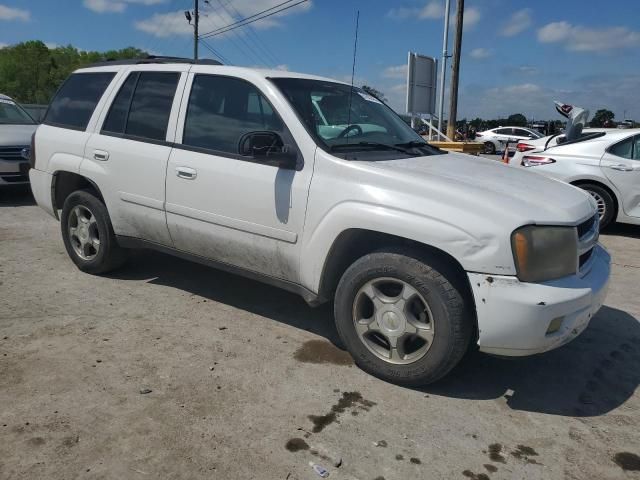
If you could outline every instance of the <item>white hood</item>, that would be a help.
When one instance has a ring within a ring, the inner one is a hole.
[[[370,162],[371,167],[389,169],[404,177],[408,187],[415,186],[420,189],[415,195],[435,196],[450,198],[453,205],[462,205],[467,209],[480,215],[501,217],[505,220],[509,219],[514,227],[531,223],[539,224],[574,225],[594,214],[595,209],[588,195],[579,189],[562,182],[519,168],[512,167],[496,161],[462,154],[449,154],[374,162]]]

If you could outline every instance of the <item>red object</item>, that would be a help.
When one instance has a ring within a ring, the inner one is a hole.
[[[524,156],[522,160],[521,165],[530,167],[544,165],[554,163],[557,161],[551,157],[537,156],[530,155],[528,156]]]
[[[524,152],[535,149],[535,147],[531,145],[524,143],[518,143],[516,147],[517,151],[520,152]]]
[[[503,155],[501,159],[501,162],[507,164],[509,163],[509,143],[507,142],[504,149]]]

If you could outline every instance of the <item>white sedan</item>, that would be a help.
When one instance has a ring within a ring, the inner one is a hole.
[[[522,127],[499,127],[476,133],[475,141],[478,142],[484,143],[485,147],[485,153],[490,154],[494,154],[499,151],[502,151],[507,142],[527,141],[540,138],[543,136],[538,131]]]
[[[517,154],[511,159],[510,164],[520,167],[533,168],[538,173],[555,178],[579,187],[591,194],[598,204],[601,229],[613,221],[640,225],[640,129],[626,129],[622,130],[584,131],[579,139],[557,144],[553,138],[541,145],[522,145]]]

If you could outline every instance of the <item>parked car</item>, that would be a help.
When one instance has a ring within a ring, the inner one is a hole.
[[[566,142],[566,137],[564,133],[551,135],[536,139],[518,141],[517,143],[512,144],[515,151],[514,155],[511,157],[508,163],[514,165],[521,165],[523,156],[529,152],[538,149],[543,149],[550,146],[559,145]],[[615,131],[615,129],[595,128],[585,128],[579,136],[584,139],[589,138],[592,134],[597,133],[611,131]]]
[[[610,271],[610,256],[598,243],[596,202],[582,191],[525,170],[431,147],[388,107],[357,87],[313,75],[196,63],[187,60],[149,59],[105,64],[75,71],[59,90],[34,138],[30,175],[37,204],[60,221],[62,237],[71,260],[84,272],[100,275],[124,264],[128,247],[147,247],[250,277],[299,293],[313,306],[332,300],[336,326],[342,341],[361,369],[404,386],[430,383],[449,373],[473,342],[487,353],[516,356],[540,353],[564,345],[584,330],[605,299]]]
[[[600,219],[601,229],[615,221],[632,224],[640,225],[640,129],[607,129],[599,132],[593,131],[572,142],[556,143],[552,140],[547,148],[539,147],[519,154],[519,158],[513,157],[511,163],[523,167],[536,167],[531,170],[577,186],[587,191],[597,202]]]
[[[532,129],[521,127],[500,127],[476,133],[476,137],[475,141],[484,143],[485,147],[485,153],[490,154],[494,154],[499,151],[502,151],[508,141],[513,142],[523,140],[527,140],[541,138],[543,135],[537,131]]]
[[[19,185],[28,184],[29,180],[28,175],[29,165],[28,161],[31,138],[37,127],[36,123],[26,111],[16,102],[8,96],[0,94],[0,188],[7,185]]]

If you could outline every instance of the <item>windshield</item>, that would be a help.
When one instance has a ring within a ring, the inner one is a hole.
[[[29,116],[30,115],[14,102],[8,99],[0,98],[0,124],[35,124],[35,121]]]
[[[356,87],[327,81],[292,78],[272,78],[271,80],[287,98],[306,127],[320,147],[335,154],[344,154],[347,159],[378,159],[405,158],[409,156],[421,156],[445,153],[440,150],[430,146],[416,133],[392,110],[376,98]]]

